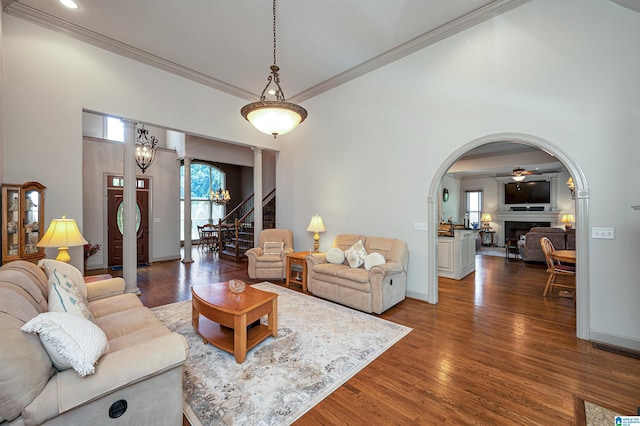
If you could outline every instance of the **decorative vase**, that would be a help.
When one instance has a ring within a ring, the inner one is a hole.
[[[229,280],[229,290],[234,293],[241,293],[245,291],[245,282],[240,280],[236,280],[232,279],[233,280]]]

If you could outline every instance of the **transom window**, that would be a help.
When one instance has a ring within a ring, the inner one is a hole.
[[[104,127],[105,131],[105,135],[104,135],[106,139],[120,142],[124,142],[124,123],[120,118],[105,116],[105,125]]]

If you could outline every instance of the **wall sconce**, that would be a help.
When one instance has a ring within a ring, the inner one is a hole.
[[[36,247],[56,247],[59,251],[56,260],[68,263],[71,259],[67,249],[70,247],[88,244],[80,232],[74,219],[67,219],[64,214],[61,219],[53,219],[50,224],[43,238],[37,243]]]
[[[566,183],[571,193],[572,199],[575,199],[575,186],[572,177],[569,177],[569,178]]]
[[[564,223],[565,225],[565,229],[570,229],[572,228],[572,224],[575,222],[575,218],[573,214],[563,214],[561,217],[561,223]]]
[[[488,230],[489,229],[491,229],[489,222],[493,221],[492,220],[492,218],[490,214],[488,213],[484,213],[481,217],[481,222],[483,222],[483,223],[482,227]]]
[[[310,224],[307,229],[308,232],[314,232],[314,252],[319,252],[319,232],[325,232],[326,230],[325,226],[321,217],[317,214],[312,217]]]

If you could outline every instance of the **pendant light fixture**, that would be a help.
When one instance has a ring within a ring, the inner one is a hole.
[[[267,84],[261,94],[259,101],[245,105],[241,110],[242,116],[252,124],[255,128],[264,133],[273,135],[275,139],[279,135],[285,134],[296,128],[299,124],[305,120],[307,116],[307,112],[303,107],[286,101],[283,91],[280,85],[280,81],[278,72],[279,68],[276,64],[276,1],[273,0],[273,65],[270,66],[271,72],[267,79]],[[275,96],[276,100],[266,100],[266,92]],[[267,91],[267,90],[273,82],[277,88]]]
[[[144,175],[146,169],[150,167],[154,160],[157,148],[158,141],[155,136],[149,136],[149,131],[142,126],[136,129],[137,135],[135,142],[135,160]]]

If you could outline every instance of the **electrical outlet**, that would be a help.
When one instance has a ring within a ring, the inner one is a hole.
[[[592,227],[592,238],[595,239],[615,239],[615,229],[613,228],[599,227]]]
[[[414,225],[414,230],[423,231],[427,231],[427,223],[423,222],[415,222]]]

